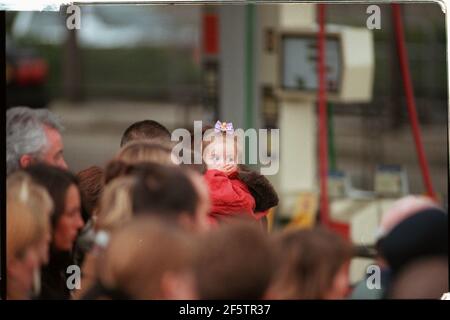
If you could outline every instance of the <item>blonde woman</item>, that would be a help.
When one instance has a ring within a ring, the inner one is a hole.
[[[111,181],[105,188],[99,202],[98,214],[94,215],[94,225],[96,231],[102,230],[110,232],[122,223],[131,219],[132,214],[131,191],[135,181],[134,176],[122,176]]]
[[[28,206],[23,203],[9,199],[7,202],[7,267],[7,299],[30,299],[32,295],[33,282],[36,269],[40,267],[41,258],[40,260],[39,244],[44,235],[43,229],[39,227],[39,222],[37,217]]]
[[[34,182],[28,174],[22,171],[18,171],[8,176],[7,182],[7,201],[14,201],[19,202],[27,206],[31,212],[35,214],[40,232],[44,234],[44,236],[39,246],[40,250],[40,255],[42,263],[44,264],[48,263],[48,249],[51,237],[50,217],[53,210],[53,202],[46,189]]]
[[[95,267],[98,253],[102,251],[104,246],[106,246],[108,239],[110,233],[121,226],[132,218],[132,206],[130,193],[135,179],[131,176],[123,176],[115,179],[106,185],[100,198],[97,213],[93,215],[92,219],[95,233],[94,240],[95,241],[90,251],[86,253],[84,259],[82,267],[82,272],[81,289],[74,292],[74,298],[77,299],[83,295],[89,289],[90,289],[96,278],[96,272]]]
[[[17,171],[10,175],[7,180],[7,203],[19,203],[27,208],[34,215],[33,218],[35,221],[37,230],[36,233],[41,235],[36,242],[36,249],[39,255],[39,266],[47,264],[49,259],[49,247],[51,236],[50,218],[53,208],[53,203],[47,191],[42,187],[33,182],[29,175],[22,171]],[[39,295],[40,289],[40,269],[39,267],[34,270],[33,296]]]

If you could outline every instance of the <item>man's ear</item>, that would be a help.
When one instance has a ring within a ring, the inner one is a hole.
[[[35,162],[35,161],[31,155],[27,154],[20,156],[19,163],[21,168],[25,168],[29,166]]]

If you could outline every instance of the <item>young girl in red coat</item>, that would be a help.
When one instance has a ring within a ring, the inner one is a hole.
[[[244,166],[238,164],[238,156],[241,152],[231,123],[222,123],[218,121],[215,126],[214,133],[209,142],[203,142],[203,159],[207,167],[207,170],[204,176],[209,189],[211,204],[211,210],[209,215],[209,219],[212,224],[220,223],[236,217],[248,218],[261,224],[270,209],[278,204],[278,196],[268,180],[264,176],[250,170]]]

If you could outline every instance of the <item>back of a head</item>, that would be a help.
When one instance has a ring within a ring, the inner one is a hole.
[[[33,109],[26,107],[16,107],[8,109],[6,117],[7,161],[7,175],[20,168],[19,162],[22,155],[28,154],[38,158],[45,148],[47,144],[47,138],[44,129],[44,125],[59,131],[64,130],[58,117],[46,109]]]
[[[440,299],[443,294],[449,291],[448,278],[448,257],[431,257],[433,258],[421,259],[408,265],[401,273],[397,275],[388,293],[388,298],[393,299]]]
[[[53,202],[49,194],[45,188],[35,183],[27,173],[23,171],[17,171],[7,177],[7,203],[10,202],[20,203],[27,207],[35,216],[40,234],[48,232],[50,226],[49,225],[50,217],[53,210]]]
[[[145,162],[146,163],[127,164],[121,161],[116,160],[109,163],[105,171],[105,179],[108,189],[108,185],[121,177],[134,177],[128,192],[132,206],[130,214],[135,215],[159,215],[162,217],[170,219],[177,219],[182,213],[194,217],[196,213],[199,197],[194,185],[191,181],[186,172],[180,168],[175,166],[167,166],[155,163]]]
[[[171,139],[171,135],[167,128],[162,125],[156,121],[152,120],[144,120],[131,124],[125,131],[122,137],[120,145],[122,147],[128,143],[132,141],[141,140],[147,140],[157,142],[165,142],[170,143]]]
[[[199,298],[208,300],[217,299],[263,299],[271,279],[273,270],[273,264],[269,241],[266,234],[258,227],[246,221],[223,226],[204,235],[200,245],[198,257],[196,263],[196,279]]]
[[[166,298],[162,289],[166,274],[178,274],[191,272],[193,260],[195,256],[195,239],[175,226],[167,224],[157,218],[143,217],[135,218],[113,233],[105,253],[101,256],[98,264],[100,279],[104,286],[121,294],[131,299],[159,299]]]
[[[7,177],[7,201],[17,201],[24,204],[37,214],[45,217],[49,217],[53,210],[53,202],[47,190],[33,181],[31,176],[24,171],[17,171]]]
[[[171,150],[168,146],[158,143],[154,143],[146,141],[135,141],[126,144],[119,152],[116,157],[116,159],[131,164],[142,162],[148,162],[157,163],[165,165],[174,165],[171,157],[172,153]]]
[[[91,216],[98,206],[98,202],[104,187],[104,175],[103,171],[100,167],[96,166],[92,166],[77,173],[77,178],[79,182],[79,186],[80,192],[82,196],[83,202],[83,208],[88,216]],[[88,217],[84,216],[85,220]]]
[[[278,264],[275,278],[271,286],[271,294],[278,299],[325,299],[328,293],[332,288],[334,279],[345,263],[349,261],[352,255],[351,245],[338,235],[322,227],[317,227],[313,229],[301,230],[290,230],[276,235],[273,240],[274,248]]]
[[[433,256],[443,256],[448,257],[448,214],[441,210],[436,208],[432,208],[423,210],[405,219],[396,226],[386,235],[377,242],[378,251],[385,260],[394,273],[398,273],[410,263],[422,258]]]
[[[164,217],[176,217],[183,213],[194,217],[199,199],[198,195],[193,184],[187,175],[182,169],[175,167],[174,168],[156,164],[146,164],[140,167],[137,167],[133,174],[136,178],[136,183],[132,190],[132,194],[133,212],[137,214],[143,214],[155,212]]]
[[[6,229],[7,257],[7,265],[14,259],[21,259],[24,255],[26,250],[32,246],[36,246],[40,238],[44,236],[43,231],[39,226],[38,217],[25,204],[15,200],[11,200],[7,202],[6,209],[6,217],[7,225]]]

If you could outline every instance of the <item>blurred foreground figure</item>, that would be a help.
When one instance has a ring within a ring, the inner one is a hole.
[[[404,271],[410,268],[411,265],[423,259],[434,258],[448,259],[448,214],[436,207],[432,206],[431,207],[414,212],[394,226],[391,230],[377,241],[377,246],[378,256],[377,260],[378,264],[381,268],[381,290],[368,290],[364,280],[357,286],[355,294],[351,297],[358,299],[364,298],[370,295],[370,291],[378,291],[376,297],[378,299],[400,297],[396,295],[389,296],[390,289],[397,281]],[[430,285],[434,280],[430,279]]]
[[[88,299],[195,299],[197,298],[193,280],[192,267],[196,250],[196,242],[192,236],[176,226],[153,217],[136,217],[119,229],[113,232],[107,247],[99,256],[96,267],[98,276],[94,284],[83,298]]]
[[[53,209],[53,203],[46,189],[34,183],[29,175],[22,171],[17,171],[7,177],[7,207],[8,216],[7,227],[12,233],[7,232],[8,241],[11,235],[13,248],[17,248],[14,241],[29,237],[33,232],[31,247],[38,253],[38,263],[34,270],[34,275],[32,293],[27,291],[26,296],[28,298],[39,295],[41,286],[40,279],[40,267],[48,263],[49,257],[49,246],[51,238],[51,232],[50,219]],[[23,226],[22,222],[29,230],[19,231]],[[16,295],[10,291],[9,295],[13,298]],[[11,285],[13,286],[15,280],[11,278]],[[18,295],[25,299],[23,294]],[[28,216],[29,211],[32,215]],[[13,226],[19,223],[17,227]],[[9,248],[10,242],[7,243]],[[8,279],[8,285],[10,284]]]
[[[131,206],[131,212],[128,210],[120,210],[124,215],[125,220],[127,216],[136,215],[157,215],[162,218],[174,221],[174,223],[180,223],[185,227],[194,229],[205,224],[206,216],[205,210],[199,206],[200,196],[200,192],[194,184],[194,181],[186,171],[175,166],[172,167],[155,163],[147,163],[127,164],[121,161],[116,160],[109,163],[106,169],[105,176],[107,183],[105,190],[109,189],[109,185],[124,177],[130,178],[128,195],[129,199],[122,198],[121,202],[111,199],[121,207],[129,201]],[[106,224],[111,226],[122,219],[118,214],[112,215],[110,210],[104,210],[103,207],[110,207],[109,203],[101,201],[98,217],[98,225],[101,229]]]
[[[204,234],[200,241],[199,254],[196,261],[195,276],[199,299],[214,300],[231,299],[242,299],[255,300],[264,298],[273,273],[273,261],[268,236],[264,231],[249,220],[235,221]]]
[[[435,208],[421,210],[421,211],[405,219],[396,226],[386,235],[378,241],[377,246],[380,255],[384,260],[391,273],[391,280],[386,292],[390,291],[390,286],[397,281],[401,274],[413,264],[423,259],[434,258],[441,258],[448,261],[448,215],[442,210]],[[430,277],[434,276],[430,274]]]
[[[421,259],[409,265],[398,275],[393,284],[388,295],[389,299],[440,299],[444,293],[449,292],[448,277],[448,258],[439,257],[433,258]]]
[[[39,253],[36,245],[40,237],[43,237],[43,234],[38,232],[38,228],[36,218],[31,211],[25,205],[11,201],[7,205],[7,261],[6,265],[7,269],[7,299],[31,299],[33,280],[35,270],[40,267],[39,260]]]
[[[121,230],[125,223],[138,216],[153,217],[163,220],[172,225],[180,227],[189,232],[195,233],[206,231],[208,226],[206,221],[209,205],[207,191],[199,174],[194,171],[184,170],[177,167],[170,167],[154,163],[142,163],[134,165],[127,165],[120,161],[113,161],[107,169],[106,176],[118,176],[106,184],[100,200],[98,213],[95,217],[94,229],[95,233],[94,238]],[[82,289],[75,292],[78,299],[93,285],[97,272],[95,268],[97,257],[96,252],[101,248],[92,240],[92,249],[86,253],[83,263]]]
[[[274,244],[278,265],[274,279],[271,285],[269,297],[273,299],[342,299],[346,297],[349,288],[348,267],[352,254],[351,245],[338,235],[321,227],[313,229],[288,231],[275,235]]]
[[[424,196],[415,196],[409,195],[398,200],[384,213],[378,230],[377,239],[377,251],[376,264],[380,269],[380,288],[375,288],[369,289],[367,285],[367,278],[365,278],[356,285],[351,296],[352,299],[379,299],[386,298],[386,294],[395,272],[395,266],[390,265],[387,256],[380,251],[380,245],[387,236],[400,224],[404,221],[416,215],[425,210],[430,209],[442,212],[434,201]],[[415,233],[403,234],[404,240],[402,242],[405,246],[406,251],[399,249],[398,253],[399,257],[411,249],[415,251],[413,243],[407,244],[411,241],[416,242],[417,239]],[[383,246],[385,251],[396,250],[393,246],[392,241]]]
[[[61,134],[63,128],[58,117],[46,109],[31,109],[27,107],[15,107],[7,110],[6,122],[7,160],[7,175],[21,168],[25,168],[34,163],[41,162],[66,169],[68,168],[63,156],[63,144]]]

